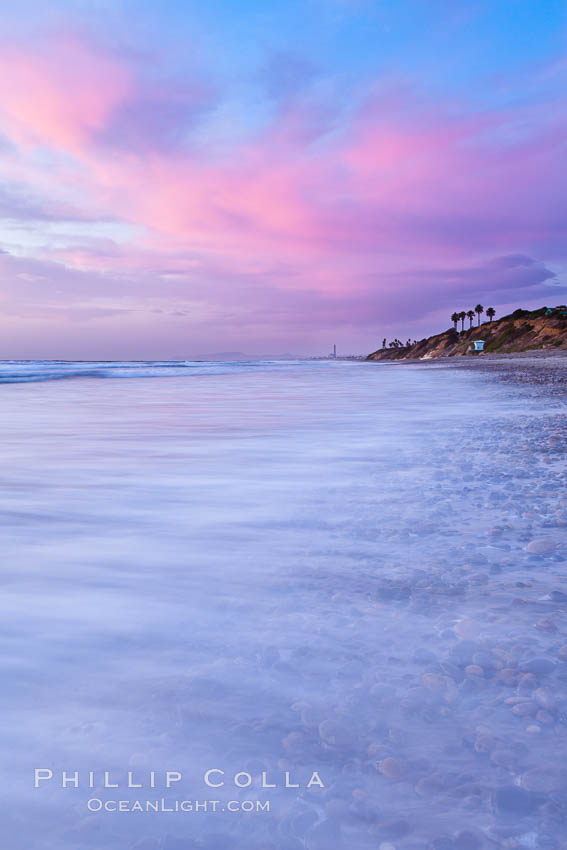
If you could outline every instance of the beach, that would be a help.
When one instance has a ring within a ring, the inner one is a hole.
[[[2,364],[1,475],[3,686],[4,825],[7,846],[29,850],[222,850],[481,850],[495,847],[564,850],[567,831],[567,578],[566,359],[556,352],[510,357],[468,357],[416,363],[315,362],[212,364]],[[135,801],[164,801],[165,809],[131,810]],[[174,805],[184,800],[219,804],[187,811]],[[123,812],[104,803],[129,800]],[[48,772],[34,787],[36,769]],[[167,787],[166,773],[182,775]]]

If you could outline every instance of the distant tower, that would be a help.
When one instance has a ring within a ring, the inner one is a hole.
[[[336,350],[336,344],[334,344],[333,351],[333,356],[335,359],[337,355]]]

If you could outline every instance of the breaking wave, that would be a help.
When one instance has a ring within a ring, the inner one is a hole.
[[[266,360],[244,361],[58,361],[32,360],[34,361],[0,361],[0,384],[13,383],[25,383],[77,378],[148,378],[187,377],[249,372],[260,369],[281,369],[291,365],[296,366],[308,361],[272,361]]]

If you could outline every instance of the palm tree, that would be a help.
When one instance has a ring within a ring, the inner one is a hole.
[[[489,318],[490,322],[492,322],[493,318],[495,315],[495,310],[492,306],[486,309],[486,314]]]
[[[464,323],[466,316],[467,315],[465,311],[461,311],[459,314],[459,319],[461,322],[461,331],[464,332]]]
[[[478,316],[478,326],[480,326],[481,320],[481,316],[484,311],[484,309],[482,305],[481,304],[477,304],[475,308],[475,312]]]
[[[466,315],[469,319],[470,324],[468,329],[472,329],[472,324],[475,316],[475,312],[473,310],[469,310]]]
[[[451,321],[452,321],[454,325],[454,329],[457,330],[457,327],[459,319],[459,313],[455,312],[451,315]]]

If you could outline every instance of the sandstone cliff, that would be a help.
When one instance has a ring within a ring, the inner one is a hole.
[[[368,356],[367,360],[431,359],[448,356],[479,356],[470,351],[472,342],[476,340],[484,340],[486,353],[507,353],[549,348],[554,349],[567,349],[567,310],[554,309],[553,314],[547,315],[545,307],[534,311],[518,310],[493,322],[485,322],[478,327],[459,332],[452,328],[439,334],[423,339],[408,347],[379,349]]]

